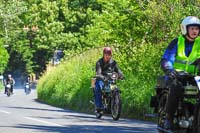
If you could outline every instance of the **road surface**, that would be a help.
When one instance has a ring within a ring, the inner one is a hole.
[[[47,133],[45,132],[52,133],[157,133],[156,129],[156,125],[153,123],[136,120],[121,119],[117,121],[113,121],[111,117],[107,117],[103,116],[102,119],[96,119],[94,115],[79,113],[73,111],[55,107],[42,103],[38,102],[37,99],[36,90],[32,90],[31,94],[27,95],[24,93],[23,89],[16,89],[11,97],[7,97],[1,90],[0,93],[0,133]]]

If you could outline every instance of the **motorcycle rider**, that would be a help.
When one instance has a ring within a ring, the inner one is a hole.
[[[166,118],[164,122],[164,128],[169,130],[173,129],[173,123],[174,115],[176,111],[178,105],[178,101],[179,99],[183,94],[183,88],[181,83],[176,81],[175,79],[177,75],[177,71],[185,71],[191,74],[195,74],[195,69],[194,65],[191,65],[191,62],[195,61],[196,59],[200,58],[200,39],[199,35],[200,31],[200,19],[194,16],[189,16],[184,19],[183,20],[181,24],[181,33],[183,34],[171,41],[164,53],[161,60],[161,67],[166,74],[167,81],[171,82],[167,85],[169,86],[169,90],[168,99],[166,103]]]
[[[32,84],[31,83],[31,81],[30,76],[27,76],[26,83]]]
[[[13,87],[15,83],[15,80],[13,79],[11,74],[8,74],[8,76],[6,80],[5,81],[5,90],[4,94],[6,94],[7,91],[6,86],[8,84],[12,85],[11,86],[11,92],[13,95]]]
[[[28,77],[27,75],[27,77],[25,85],[26,88],[26,85],[29,85],[30,88],[28,89],[31,89],[31,86],[32,82],[29,75]]]
[[[119,78],[122,79],[124,78],[123,74],[119,68],[116,61],[112,59],[112,49],[109,47],[105,47],[103,50],[103,57],[99,59],[96,63],[96,74],[97,76],[95,84],[94,93],[96,109],[97,113],[98,112],[103,110],[102,98],[101,91],[103,89],[104,85],[104,81],[107,80],[108,76],[107,75],[108,72],[117,72],[119,74]]]

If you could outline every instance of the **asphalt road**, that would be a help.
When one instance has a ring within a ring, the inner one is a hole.
[[[45,132],[52,133],[130,133],[157,133],[156,129],[156,125],[153,123],[136,120],[121,119],[117,121],[113,121],[111,117],[102,116],[102,119],[96,119],[94,115],[79,113],[72,111],[50,106],[46,104],[38,102],[37,99],[36,90],[32,90],[31,94],[27,95],[24,93],[23,89],[16,89],[11,97],[7,97],[1,90],[0,95],[0,133],[33,133],[31,132],[40,133],[47,133]]]

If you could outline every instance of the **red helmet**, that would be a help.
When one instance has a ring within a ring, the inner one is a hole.
[[[103,50],[103,54],[113,55],[112,54],[112,49],[109,47],[105,47]]]

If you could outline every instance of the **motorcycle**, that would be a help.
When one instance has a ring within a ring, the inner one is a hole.
[[[102,102],[104,109],[100,111],[96,111],[95,114],[96,114],[96,118],[100,119],[101,118],[103,114],[111,114],[113,119],[114,120],[118,120],[120,118],[121,110],[122,103],[121,102],[120,91],[116,84],[116,80],[118,79],[118,74],[115,72],[111,73],[108,73],[108,79],[106,80],[104,80],[104,88],[101,90],[102,94]],[[93,86],[94,88],[94,85]]]
[[[169,88],[166,83],[165,78],[164,76],[159,77],[155,88],[156,92],[156,95],[151,97],[151,104],[150,106],[154,108],[154,112],[156,113],[158,118],[157,123],[158,127],[157,128],[159,132],[160,133],[200,133],[200,76],[196,75],[192,75],[186,72],[182,71],[183,72],[178,72],[178,77],[174,80],[176,80],[182,83],[184,92],[183,96],[179,99],[178,103],[178,107],[174,116],[173,125],[173,131],[169,131],[165,129],[164,128],[164,121],[166,118],[165,106],[168,98]]]
[[[7,84],[6,85],[6,93],[9,98],[11,94],[12,94],[11,89],[11,84],[9,83]]]
[[[31,90],[30,83],[26,82],[25,87],[25,92],[27,95],[30,94]]]

